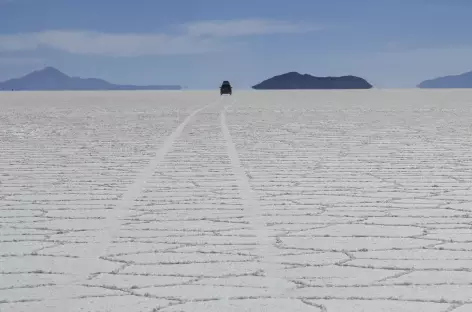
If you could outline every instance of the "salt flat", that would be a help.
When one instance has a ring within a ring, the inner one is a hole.
[[[234,311],[393,312],[472,312],[472,92],[463,90],[275,91],[238,91],[231,97],[220,97],[217,91],[125,92],[34,92],[0,93],[0,311],[96,311],[229,312]]]

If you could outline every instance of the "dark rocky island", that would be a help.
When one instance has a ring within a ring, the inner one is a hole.
[[[327,77],[317,77],[306,74],[301,74],[297,72],[291,72],[273,77],[253,86],[252,88],[258,90],[272,90],[295,89],[371,89],[373,86],[364,79],[359,77],[353,76]]]
[[[20,90],[49,91],[84,90],[180,90],[182,86],[172,85],[151,85],[147,86],[121,85],[113,84],[101,79],[91,78],[87,78],[71,77],[52,67],[47,67],[41,70],[35,71],[22,77],[8,80],[4,82],[0,82],[0,90]]]
[[[468,72],[462,74],[456,75],[445,76],[432,79],[421,82],[417,87],[420,88],[472,88],[472,71]]]

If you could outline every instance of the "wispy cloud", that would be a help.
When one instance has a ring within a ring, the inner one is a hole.
[[[0,35],[0,51],[20,51],[33,50],[41,47],[52,48],[75,54],[84,54],[133,57],[134,56],[168,54],[190,54],[202,53],[218,49],[218,45],[214,40],[208,39],[191,38],[187,36],[170,36],[163,34],[112,34],[96,32],[80,31],[44,31],[44,32],[10,35]]]
[[[184,24],[179,27],[181,33],[175,34],[151,34],[129,33],[114,34],[110,33],[71,30],[71,31],[58,30],[29,33],[0,35],[0,52],[11,51],[23,51],[32,50],[42,47],[57,49],[71,53],[129,57],[134,56],[172,54],[196,54],[225,49],[227,42],[225,37],[241,37],[259,35],[296,33],[319,30],[320,28],[304,24],[273,20],[249,19],[247,20],[206,21]]]
[[[40,58],[24,57],[1,57],[0,55],[0,67],[7,66],[11,67],[12,66],[32,65],[36,65],[41,64],[45,61]]]
[[[270,34],[280,34],[301,33],[320,30],[322,29],[321,27],[309,24],[298,22],[297,23],[284,21],[264,19],[245,19],[243,20],[218,20],[198,22],[184,25],[184,29],[189,35],[194,36],[228,37],[239,36],[265,35]]]
[[[43,59],[39,58],[31,57],[4,57],[0,56],[0,64],[21,64],[19,65],[26,64],[37,64],[43,62]]]

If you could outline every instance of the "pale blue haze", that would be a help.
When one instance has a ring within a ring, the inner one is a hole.
[[[114,83],[131,84],[179,84],[195,88],[217,88],[222,80],[230,80],[236,88],[246,88],[271,76],[290,71],[298,71],[320,76],[350,74],[361,76],[378,87],[413,87],[423,80],[443,75],[456,74],[472,70],[472,37],[469,32],[472,27],[472,0],[296,0],[254,0],[220,1],[175,0],[169,1],[143,0],[135,1],[111,0],[0,0],[0,80],[22,75],[45,66],[53,66],[70,75],[102,78]]]

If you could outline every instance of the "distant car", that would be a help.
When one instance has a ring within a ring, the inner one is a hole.
[[[230,81],[223,81],[223,82],[220,88],[220,95],[227,94],[232,95],[232,88],[230,83],[228,82]]]

